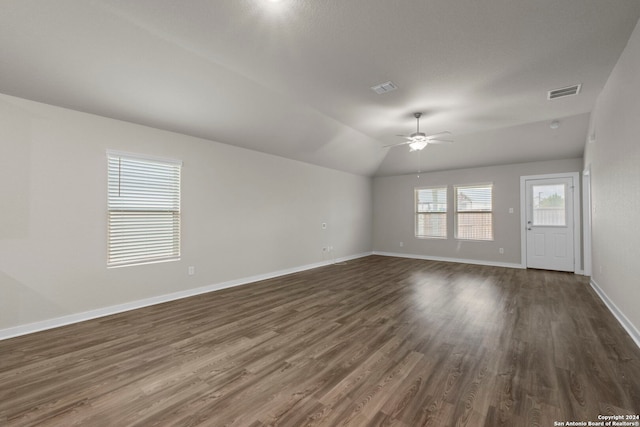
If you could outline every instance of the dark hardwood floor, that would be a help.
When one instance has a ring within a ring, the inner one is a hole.
[[[554,426],[554,422],[598,421],[598,415],[640,414],[640,351],[591,289],[586,278],[571,274],[372,256],[358,260],[137,310],[0,342],[0,425],[103,426],[340,426]]]

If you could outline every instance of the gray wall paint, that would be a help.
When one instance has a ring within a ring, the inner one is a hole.
[[[0,305],[0,329],[250,276],[324,261],[321,246],[334,245],[337,257],[375,251],[518,264],[520,260],[519,176],[582,171],[582,160],[574,159],[428,173],[373,179],[364,178],[217,143],[0,95]],[[640,77],[640,31],[637,27],[599,98],[589,127],[596,140],[586,144],[584,165],[591,168],[592,196],[593,278],[636,328],[640,330],[640,314],[636,306],[640,298],[640,287],[635,267],[640,231],[639,212],[640,164]],[[107,148],[183,159],[183,254],[180,262],[106,270],[106,203],[105,152]],[[453,240],[451,221],[448,241],[416,239],[413,234],[413,188],[420,186],[467,184],[494,182],[495,242],[466,242]],[[187,265],[196,265],[196,276],[186,276]],[[329,230],[321,231],[319,223],[328,222]],[[500,247],[506,248],[504,256],[497,253]]]
[[[520,193],[520,176],[570,172],[580,172],[582,168],[582,159],[549,161],[425,173],[400,176],[375,178],[373,187],[374,211],[374,224],[373,243],[374,251],[397,253],[419,256],[437,257],[511,264],[521,264]],[[453,185],[462,185],[493,182],[494,241],[471,241],[457,240],[453,238]],[[449,185],[448,239],[419,239],[414,236],[414,188]],[[499,254],[499,248],[504,248],[504,254]],[[515,213],[509,213],[509,208],[513,208]]]
[[[640,121],[640,27],[639,23],[599,97],[591,119],[590,134],[595,136],[595,141],[587,142],[585,153],[585,167],[591,167],[592,201],[592,278],[634,326],[640,332],[640,277],[638,273],[638,253],[640,246]]]
[[[331,260],[322,250],[323,246],[334,246],[336,258],[371,252],[372,204],[370,179],[240,148],[37,103],[0,94],[0,193],[2,197],[0,238],[0,329],[41,321],[243,278],[280,271]],[[110,269],[106,268],[106,149],[118,150],[183,160],[182,185],[182,260],[174,262]],[[196,266],[196,275],[187,276],[187,266]],[[326,230],[321,229],[321,222],[329,224]]]

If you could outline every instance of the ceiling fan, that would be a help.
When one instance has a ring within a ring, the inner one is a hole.
[[[445,131],[430,135],[420,132],[419,125],[419,120],[422,115],[422,112],[415,112],[414,116],[417,122],[417,131],[408,136],[404,135],[398,135],[406,138],[408,140],[402,143],[384,146],[384,148],[405,145],[409,145],[411,151],[419,151],[425,148],[428,144],[443,143],[450,143],[454,141],[447,139],[442,139],[448,135],[452,135],[450,131]]]

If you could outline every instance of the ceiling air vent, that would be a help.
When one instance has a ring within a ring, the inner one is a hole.
[[[394,83],[390,81],[374,86],[370,87],[375,93],[379,94],[383,94],[397,89],[399,87]]]
[[[551,100],[563,97],[576,95],[580,92],[581,84],[571,86],[557,89],[548,91],[547,100]]]

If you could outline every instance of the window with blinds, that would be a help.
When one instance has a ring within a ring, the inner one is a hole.
[[[107,266],[112,267],[141,264],[154,262],[178,260],[180,256],[180,192],[181,162],[172,160],[160,160],[129,154],[108,151],[107,155],[108,159],[108,255]]]
[[[456,206],[455,219],[455,238],[466,240],[493,240],[492,205],[492,184],[486,185],[460,186],[455,186],[455,202]]]
[[[415,189],[415,236],[419,238],[447,238],[447,187],[439,187],[437,188],[421,188]]]

